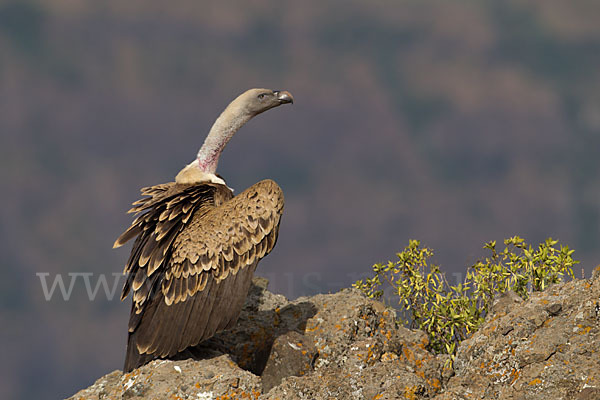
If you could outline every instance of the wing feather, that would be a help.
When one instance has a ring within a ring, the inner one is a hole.
[[[195,294],[196,290],[196,289],[199,285],[198,279],[198,275],[196,274],[192,274],[188,276],[187,276],[185,280],[186,284],[187,295],[191,297]]]

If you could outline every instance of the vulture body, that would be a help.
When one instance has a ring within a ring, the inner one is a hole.
[[[133,299],[128,329],[128,339],[124,370],[128,372],[156,358],[168,358],[213,336],[216,332],[230,328],[235,324],[245,300],[254,271],[259,261],[272,250],[276,242],[284,203],[283,192],[273,180],[263,180],[234,197],[222,178],[215,174],[219,156],[227,142],[242,125],[254,116],[279,105],[294,102],[290,92],[263,89],[251,89],[236,98],[219,117],[211,129],[196,159],[179,172],[174,182],[144,188],[140,191],[144,197],[134,203],[130,212],[138,214],[130,227],[115,241],[114,248],[136,238],[125,268],[127,279],[121,295],[122,301],[131,290]]]

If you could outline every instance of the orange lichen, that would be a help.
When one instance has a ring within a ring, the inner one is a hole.
[[[535,379],[534,379],[527,384],[530,386],[532,386],[537,385],[542,383],[541,379],[537,378]]]
[[[403,355],[409,363],[414,361],[414,355],[412,351],[406,346],[403,346],[402,351]]]
[[[509,375],[511,378],[510,383],[511,385],[519,378],[520,374],[520,370],[513,368],[512,368],[510,373]]]
[[[229,391],[221,396],[217,396],[215,400],[243,400],[241,399],[250,400],[256,400],[261,394],[258,390],[253,390],[249,392],[237,389],[233,391]]]
[[[585,326],[581,324],[579,324],[576,326],[580,329],[577,332],[577,334],[582,335],[587,334],[590,332],[591,328],[591,326]]]
[[[310,325],[307,325],[306,329],[304,330],[307,332],[313,332],[320,328],[319,324],[314,322],[315,321],[310,320]],[[314,326],[309,326],[312,325],[313,325],[314,323]]]
[[[412,400],[416,400],[417,398],[416,391],[417,393],[418,387],[419,386],[405,386],[404,391],[404,397],[407,399]]]
[[[432,378],[434,379],[427,379],[427,383],[431,386],[436,389],[440,389],[441,387],[441,382],[436,378]]]
[[[423,360],[419,359],[415,359],[415,364],[417,368],[421,368],[423,363]]]

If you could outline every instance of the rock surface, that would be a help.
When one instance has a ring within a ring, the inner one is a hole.
[[[547,288],[544,292],[534,293],[527,302],[522,301],[517,295],[510,293],[497,300],[484,325],[470,338],[460,344],[454,367],[455,374],[444,387],[444,394],[437,396],[435,400],[459,399],[600,399],[600,266],[590,280],[576,280]]]
[[[453,368],[448,367],[448,356],[431,354],[428,350],[427,336],[421,331],[407,329],[397,324],[394,310],[365,297],[359,291],[347,289],[334,294],[300,298],[291,302],[266,290],[267,280],[256,278],[236,327],[181,355],[181,360],[156,360],[128,374],[115,371],[101,378],[91,386],[74,395],[69,399],[152,399],[156,398],[183,399],[399,399],[600,399],[600,270],[592,278],[553,286],[525,301],[510,293],[499,298],[481,329],[460,345]]]

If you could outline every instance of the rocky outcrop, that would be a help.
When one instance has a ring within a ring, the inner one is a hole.
[[[115,371],[98,380],[95,384],[74,395],[71,399],[145,399],[162,398],[185,399],[437,399],[600,399],[600,308],[600,272],[589,280],[577,280],[552,287],[524,302],[513,293],[500,297],[481,329],[460,346],[452,369],[447,355],[435,355],[428,351],[428,339],[422,331],[405,329],[397,323],[394,310],[365,297],[359,291],[347,289],[338,293],[301,298],[291,302],[266,290],[266,281],[259,278],[255,280],[240,319],[236,327],[181,355],[181,360],[156,360],[128,374]]]
[[[498,299],[484,325],[470,338],[460,344],[454,367],[455,376],[451,378],[445,387],[444,394],[438,396],[435,400],[466,399],[600,399],[600,266],[591,280],[576,280],[547,288],[544,292],[534,293],[528,301],[522,301],[517,295],[510,293]]]

